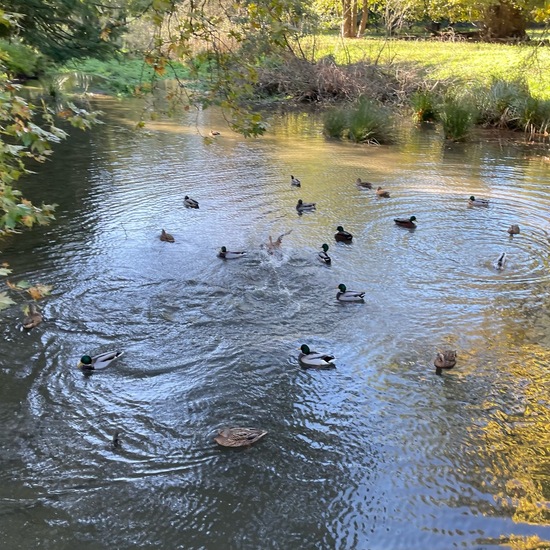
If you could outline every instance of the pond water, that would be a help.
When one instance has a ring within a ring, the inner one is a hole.
[[[56,222],[2,241],[0,260],[14,270],[10,280],[54,285],[52,294],[39,302],[46,320],[31,332],[21,330],[23,296],[15,296],[18,304],[3,312],[0,351],[0,536],[3,548],[56,548],[271,549],[315,548],[366,549],[535,548],[524,541],[550,541],[550,308],[550,165],[541,153],[503,139],[478,139],[468,144],[445,144],[437,130],[404,128],[400,146],[374,147],[325,140],[317,117],[305,114],[272,115],[269,135],[249,141],[229,131],[215,110],[158,120],[139,133],[133,129],[141,111],[138,102],[100,100],[106,123],[87,133],[75,132],[25,186],[30,199],[58,203]],[[270,433],[246,451],[221,448],[212,439],[225,426],[254,426]],[[86,376],[75,367],[81,355],[120,349],[125,354],[108,369]],[[301,370],[297,357],[302,343],[335,355],[336,370]],[[433,362],[438,350],[457,349],[457,367],[436,377]],[[364,303],[342,303],[335,300],[338,284],[366,292]],[[386,200],[353,184],[358,176],[390,190]],[[222,261],[216,254],[221,246],[248,252],[241,260]],[[287,232],[279,253],[270,256],[264,248],[268,238]],[[316,202],[318,210],[298,216],[295,206],[298,199]],[[396,227],[393,217],[416,215],[417,229]],[[352,244],[334,242],[338,224],[355,235]],[[489,208],[468,207],[469,195],[490,199]],[[328,242],[332,266],[322,265],[316,254]],[[183,207],[185,194],[200,202],[198,211]],[[174,244],[158,240],[162,227],[175,236]],[[495,270],[496,259],[507,252],[505,269]],[[506,229],[518,223],[522,233],[510,238]],[[290,174],[302,179],[301,189],[290,186]],[[120,447],[110,444],[115,430],[120,430]],[[205,139],[212,128],[222,132],[214,140]]]

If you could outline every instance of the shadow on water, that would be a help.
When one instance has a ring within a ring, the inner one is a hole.
[[[27,184],[30,198],[59,204],[56,222],[3,242],[2,256],[19,279],[54,285],[53,294],[42,302],[45,323],[28,333],[20,330],[21,305],[5,311],[0,357],[1,481],[0,534],[9,548],[47,547],[118,548],[337,548],[402,549],[509,546],[518,538],[534,536],[548,541],[548,323],[548,166],[523,155],[520,149],[486,142],[445,147],[437,132],[413,132],[400,147],[365,147],[324,140],[315,116],[272,115],[272,134],[260,140],[247,141],[225,129],[213,110],[194,119],[153,123],[147,132],[133,133],[135,103],[102,101],[109,123],[71,137]],[[268,436],[249,450],[224,450],[212,442],[219,429],[229,425],[250,425],[268,429]],[[123,349],[125,354],[110,369],[84,376],[75,368],[81,354]],[[336,355],[336,370],[302,370],[296,360],[302,343]],[[437,378],[432,360],[439,349],[458,349],[458,366]],[[335,299],[338,284],[366,292],[365,304],[341,303]],[[358,176],[390,190],[392,198],[382,199],[354,184]],[[243,259],[223,261],[216,257],[220,246],[248,252]],[[279,254],[267,255],[265,243],[290,229]],[[294,206],[299,198],[317,203],[317,211],[298,216]],[[351,245],[333,241],[338,224],[355,235]],[[393,218],[416,215],[415,231],[396,227]],[[467,207],[469,195],[491,199],[489,209]],[[197,127],[222,131],[210,144],[196,131]],[[326,241],[333,265],[323,265],[316,255]],[[504,271],[495,270],[494,262],[504,250],[509,258]],[[199,210],[183,208],[185,194],[199,200]],[[161,227],[175,236],[175,243],[160,242]],[[510,238],[506,231],[513,222],[521,226],[521,234]],[[301,189],[290,186],[290,173],[302,180]],[[117,429],[120,445],[111,444]]]

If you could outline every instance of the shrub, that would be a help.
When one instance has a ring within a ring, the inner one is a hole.
[[[14,42],[8,42],[4,40],[0,40],[0,54],[9,72],[15,76],[34,77],[41,69],[42,60],[36,52],[27,46]]]
[[[350,140],[361,143],[369,143],[384,144],[393,143],[395,139],[391,117],[388,110],[368,99],[360,98],[355,109],[349,115],[349,125],[347,135]]]
[[[326,136],[339,139],[343,136],[344,132],[348,125],[348,115],[345,109],[333,109],[324,113],[323,122],[323,129]]]
[[[438,96],[432,92],[424,90],[419,90],[412,95],[410,100],[414,115],[415,122],[423,122],[436,121],[438,117],[438,107],[437,107],[439,100]]]
[[[457,141],[464,141],[467,137],[473,126],[475,121],[475,109],[467,102],[462,102],[455,98],[448,98],[442,105],[439,117],[442,122],[445,138]]]

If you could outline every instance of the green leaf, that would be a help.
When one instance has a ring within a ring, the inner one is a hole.
[[[6,276],[12,272],[12,270],[10,269],[4,268],[0,268],[0,276]]]
[[[0,310],[6,309],[7,308],[11,305],[16,303],[4,292],[0,292]]]

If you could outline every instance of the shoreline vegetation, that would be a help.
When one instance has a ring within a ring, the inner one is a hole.
[[[358,39],[344,39],[335,35],[319,35],[304,39],[300,45],[304,57],[288,56],[284,61],[267,59],[257,68],[258,80],[252,91],[245,99],[253,110],[282,104],[288,106],[313,106],[324,113],[324,134],[332,138],[375,144],[391,143],[395,141],[394,121],[404,114],[411,115],[416,122],[436,122],[441,124],[446,140],[466,141],[475,127],[524,132],[529,140],[545,140],[550,130],[550,49],[542,42],[534,40],[521,45],[462,41],[412,40],[365,37]],[[141,59],[121,56],[107,61],[85,59],[65,64],[55,78],[44,79],[52,95],[61,82],[76,78],[92,78],[94,91],[124,96],[148,93],[159,79],[176,78],[182,88],[187,87],[194,95],[201,92],[201,78],[207,80],[213,61],[207,56],[197,56],[191,68],[174,62],[161,73]]]

